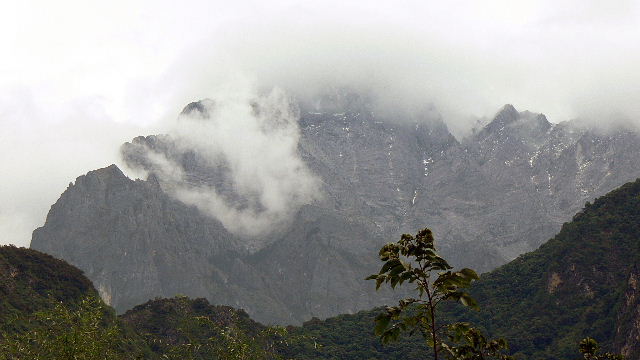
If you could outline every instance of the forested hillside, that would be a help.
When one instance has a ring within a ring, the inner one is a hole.
[[[639,355],[638,337],[628,339],[626,335],[637,331],[637,315],[632,306],[639,295],[636,282],[638,271],[636,267],[640,259],[640,180],[627,184],[589,204],[568,223],[564,224],[560,233],[534,252],[522,256],[510,263],[482,277],[473,293],[487,311],[477,315],[492,333],[509,339],[514,352],[536,357],[553,358],[565,358],[571,355],[578,340],[588,335],[596,338],[605,346],[620,350],[633,359]]]
[[[0,249],[0,360],[31,359],[187,359],[231,358],[216,355],[235,347],[258,358],[269,358],[284,333],[279,333],[250,319],[244,311],[225,306],[211,306],[206,299],[189,299],[183,296],[167,299],[151,300],[128,311],[118,318],[114,310],[102,302],[92,284],[79,269],[49,255],[34,250],[3,245]]]
[[[80,270],[64,261],[38,251],[10,246],[0,246],[0,325],[4,325],[11,320],[23,318],[34,311],[39,310],[47,306],[51,299],[71,304],[79,303],[85,296],[97,294],[91,282],[84,276]]]
[[[590,336],[596,338],[605,349],[613,349],[635,360],[640,354],[637,304],[640,298],[637,263],[640,259],[640,180],[627,184],[589,204],[568,223],[564,224],[560,233],[535,251],[521,256],[512,262],[482,276],[471,290],[482,308],[479,312],[468,312],[458,308],[448,310],[447,317],[472,321],[483,326],[491,336],[507,338],[513,353],[523,358],[566,359],[578,356],[577,345],[581,339]],[[345,315],[321,321],[315,320],[306,322],[298,331],[315,337],[318,342],[325,345],[321,351],[298,350],[296,357],[302,359],[322,358],[337,359],[382,359],[387,358],[420,359],[422,354],[417,350],[425,346],[416,339],[405,339],[400,343],[390,347],[382,347],[373,335],[373,318],[382,310],[376,309],[352,315]]]

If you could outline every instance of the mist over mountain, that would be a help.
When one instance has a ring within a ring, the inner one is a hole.
[[[198,99],[216,98],[249,81],[267,89],[278,85],[309,101],[324,89],[339,86],[353,86],[358,92],[371,91],[382,109],[403,110],[431,104],[441,113],[450,131],[460,139],[466,135],[477,117],[492,117],[498,107],[510,102],[518,108],[544,112],[553,123],[578,117],[597,126],[636,123],[640,116],[640,75],[636,65],[640,60],[639,30],[640,4],[635,1],[526,0],[513,2],[503,0],[443,2],[439,1],[354,1],[294,2],[287,0],[226,2],[190,0],[183,4],[143,0],[134,4],[124,1],[85,5],[74,0],[34,1],[7,4],[0,14],[0,37],[13,54],[0,59],[0,98],[0,158],[5,176],[0,191],[0,242],[28,246],[33,228],[43,225],[48,208],[76,175],[113,163],[121,165],[116,146],[138,135],[165,133],[163,121],[171,121],[185,104]]]
[[[377,248],[399,235],[428,225],[435,231],[442,253],[455,264],[487,271],[535,248],[559,230],[561,225],[587,202],[640,175],[640,140],[635,130],[623,127],[603,131],[576,121],[552,124],[542,115],[505,106],[486,124],[459,141],[450,133],[443,119],[429,112],[380,113],[368,96],[340,90],[312,100],[293,103],[278,95],[275,103],[265,98],[243,96],[230,114],[223,101],[215,99],[188,104],[174,126],[178,127],[167,134],[137,137],[120,148],[126,166],[147,175],[146,180],[130,180],[115,165],[80,176],[51,208],[44,226],[34,231],[31,247],[60,257],[84,270],[105,300],[120,312],[156,296],[173,296],[180,293],[246,309],[257,321],[297,324],[314,316],[322,318],[340,313],[350,313],[389,301],[394,294],[376,294],[362,279],[375,269]],[[249,121],[247,133],[220,131],[223,126],[232,127],[237,121]],[[261,119],[266,110],[277,123],[264,124]],[[272,176],[268,184],[262,183],[262,176]],[[290,111],[298,121],[288,121]],[[276,153],[267,147],[275,143]],[[282,201],[280,195],[294,196]]]

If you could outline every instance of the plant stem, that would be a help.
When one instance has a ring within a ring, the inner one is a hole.
[[[432,336],[433,342],[434,360],[438,360],[437,332],[435,314],[435,309],[431,292],[430,290],[428,278],[426,278],[422,280],[421,279],[422,285],[425,289],[428,298],[429,308],[430,313],[431,317],[430,331]],[[424,272],[425,268],[424,264],[421,264],[422,271]]]
[[[434,345],[433,350],[434,348],[434,360],[438,360],[438,346],[436,336],[436,329],[435,310],[433,304],[432,299],[429,288],[427,286],[427,295],[428,297],[431,316],[432,321],[431,322],[431,331]]]

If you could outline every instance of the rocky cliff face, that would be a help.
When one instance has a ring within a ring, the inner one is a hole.
[[[349,236],[357,236],[361,239],[373,239],[364,226],[313,206],[301,209],[291,228],[280,234],[279,241],[257,252],[249,253],[240,239],[226,231],[218,221],[202,214],[194,207],[189,207],[167,195],[153,177],[150,181],[130,180],[115,165],[80,176],[52,207],[45,226],[34,231],[32,247],[66,260],[81,268],[93,282],[104,300],[121,312],[151,298],[181,294],[208,298],[212,303],[232,305],[243,308],[264,322],[296,323],[313,316],[325,317],[335,313],[351,312],[372,306],[380,301],[362,280],[375,260],[350,251],[347,245]]]
[[[215,271],[214,255],[220,256],[226,251],[234,251],[234,238],[216,221],[202,215],[196,210],[185,206],[163,193],[156,181],[131,181],[116,166],[112,165],[80,177],[67,189],[53,206],[47,218],[46,227],[38,229],[33,234],[32,247],[69,261],[82,269],[93,282],[105,301],[118,309],[125,309],[148,300],[151,294],[178,293],[188,289],[190,294],[209,295],[212,285],[200,280],[205,275]]]
[[[439,156],[428,160],[431,170],[423,185],[430,192],[416,196],[416,209],[408,219],[409,227],[418,228],[421,221],[435,228],[436,234],[441,234],[445,248],[454,247],[448,254],[460,264],[470,264],[483,270],[488,270],[538,246],[558,231],[563,224],[588,201],[640,176],[639,166],[640,140],[637,132],[623,129],[607,132],[585,128],[575,121],[551,125],[543,115],[526,112],[520,113],[508,105],[498,113],[495,119],[478,132],[463,140],[460,146],[451,147]]]
[[[425,226],[433,228],[443,253],[454,263],[487,271],[541,245],[586,202],[640,175],[640,140],[636,132],[627,130],[599,132],[572,122],[551,125],[543,115],[518,111],[507,104],[490,123],[458,142],[439,118],[411,115],[377,114],[365,99],[352,95],[340,95],[300,107],[300,137],[298,152],[311,171],[322,180],[322,198],[300,208],[289,223],[262,237],[243,238],[229,233],[220,222],[170,197],[173,181],[155,175],[159,166],[149,158],[149,149],[178,163],[185,182],[213,187],[229,201],[243,203],[227,173],[229,164],[207,162],[199,152],[178,146],[170,136],[137,137],[122,147],[123,160],[130,166],[150,173],[146,181],[128,179],[114,166],[80,176],[51,209],[45,226],[34,232],[32,247],[59,256],[84,270],[107,300],[120,311],[156,296],[173,296],[178,293],[209,298],[210,302],[242,307],[259,321],[295,323],[309,318],[351,312],[385,302],[387,294],[372,295],[371,286],[361,279],[376,269],[376,253],[382,243]],[[208,121],[205,103],[192,103],[183,110]]]
[[[614,348],[616,352],[621,354],[630,359],[637,359],[640,355],[640,272],[636,265],[630,273],[627,282],[626,290],[620,300],[621,305],[617,315],[614,343]]]

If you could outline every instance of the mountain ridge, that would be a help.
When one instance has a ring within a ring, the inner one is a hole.
[[[176,184],[159,176],[147,152],[175,161],[188,184],[212,187],[228,201],[241,203],[224,161],[212,166],[196,150],[176,146],[169,135],[138,136],[120,149],[127,165],[150,175],[147,180],[130,180],[120,187],[75,188],[54,207],[44,226],[34,232],[32,247],[52,253],[82,268],[119,311],[155,296],[171,297],[178,292],[245,309],[261,322],[299,323],[307,319],[354,312],[377,304],[370,299],[371,291],[359,281],[376,268],[369,254],[387,240],[429,225],[440,240],[441,250],[452,263],[486,271],[535,248],[558,231],[561,225],[588,201],[640,175],[640,138],[635,131],[621,131],[603,134],[568,123],[550,125],[543,115],[518,111],[510,105],[482,130],[458,142],[440,118],[395,120],[376,114],[364,98],[324,99],[312,107],[300,107],[298,155],[321,181],[322,198],[300,208],[287,225],[257,240],[234,235],[217,221],[167,195]],[[275,291],[267,284],[288,284]],[[75,216],[75,207],[86,210]],[[383,296],[386,300],[396,296],[390,293]],[[122,262],[126,258],[140,266]],[[103,210],[113,205],[118,211]],[[105,235],[107,227],[115,234]]]

